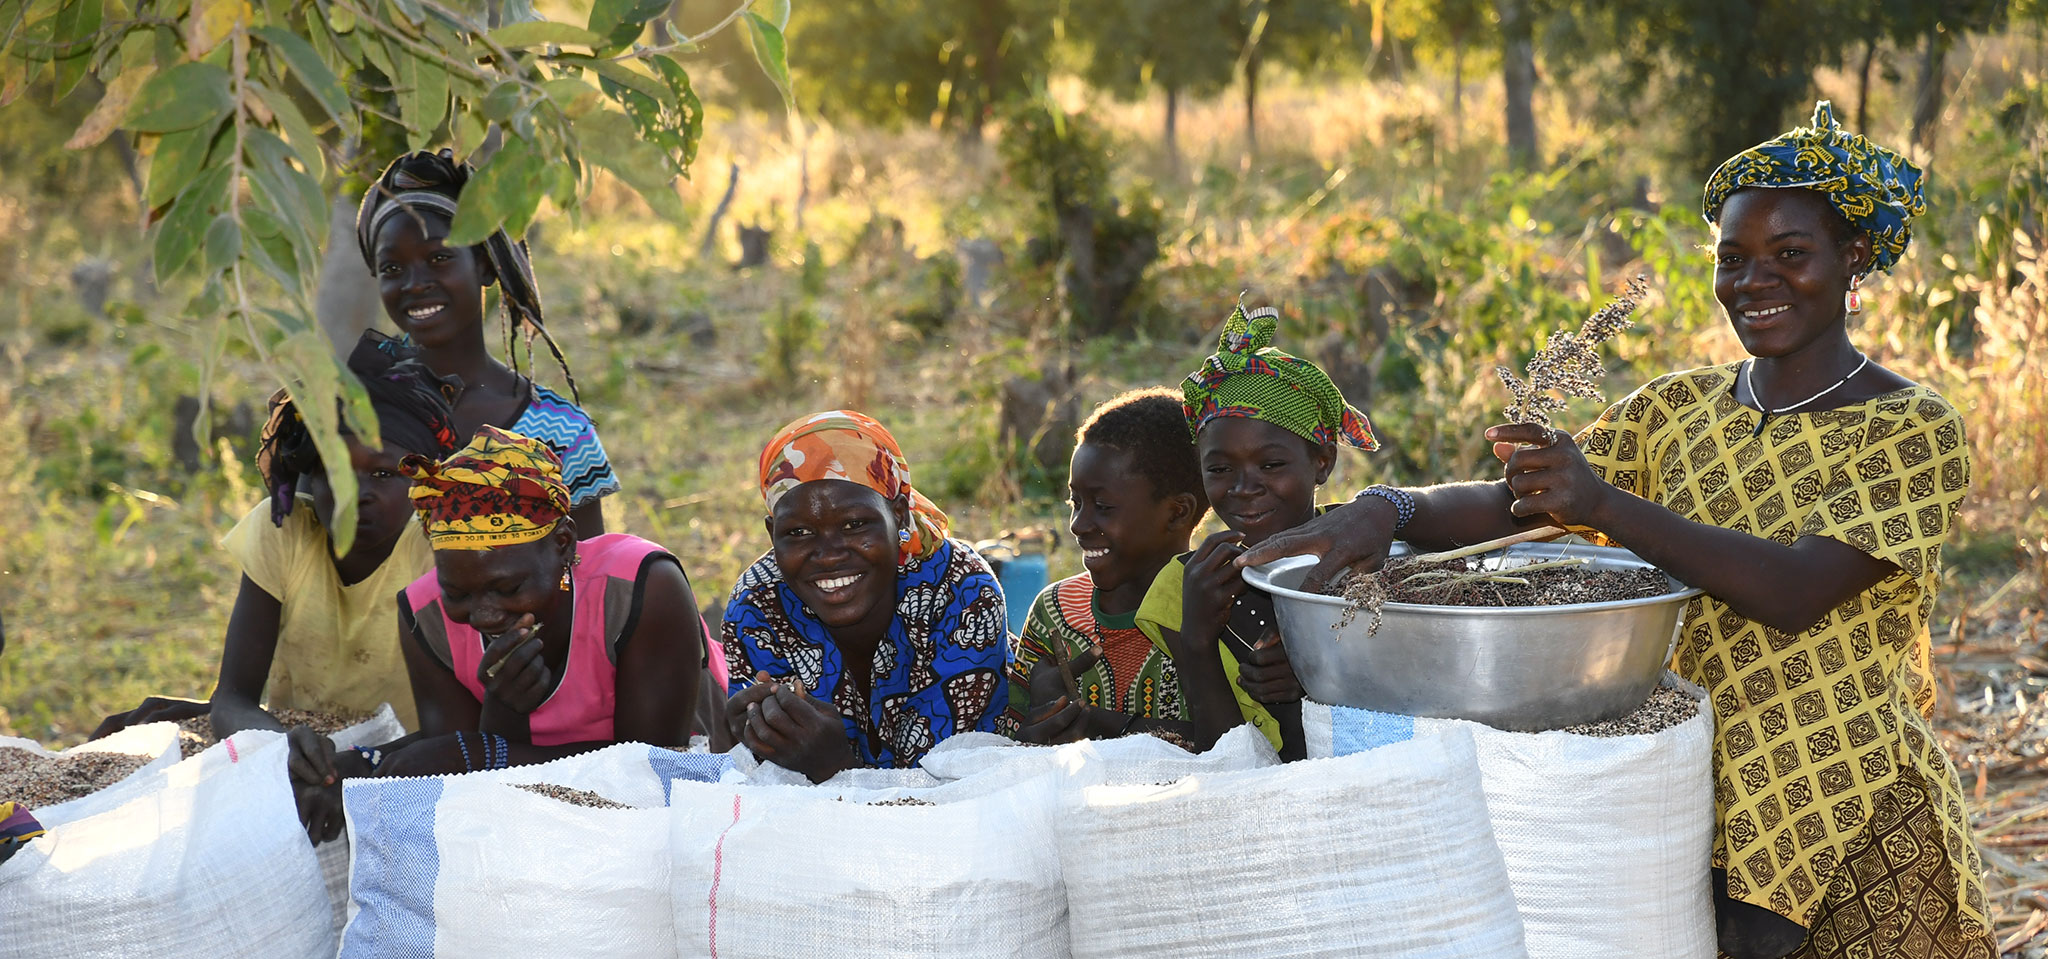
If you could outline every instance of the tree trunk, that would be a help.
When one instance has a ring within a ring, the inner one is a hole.
[[[1163,136],[1165,152],[1169,171],[1172,178],[1178,180],[1181,170],[1181,160],[1177,142],[1177,123],[1178,89],[1169,85],[1165,90],[1164,130]]]
[[[1245,57],[1244,75],[1244,119],[1246,156],[1248,160],[1255,160],[1258,152],[1256,121],[1256,109],[1260,55],[1255,46]]]
[[[1866,39],[1864,49],[1859,68],[1858,96],[1855,117],[1855,132],[1862,133],[1868,130],[1867,115],[1870,75],[1873,63],[1877,37],[1873,36]]]
[[[326,250],[322,260],[314,305],[315,315],[337,357],[346,358],[364,332],[374,326],[382,311],[377,285],[372,279],[357,247],[354,231],[357,199],[344,190],[337,193],[331,207]]]
[[[1538,163],[1540,149],[1533,113],[1533,91],[1536,81],[1532,29],[1526,0],[1496,0],[1503,45],[1503,76],[1506,104],[1506,130],[1511,158],[1515,165],[1527,169]]]
[[[1462,36],[1454,39],[1453,50],[1453,94],[1451,131],[1455,143],[1462,139],[1462,128],[1463,65],[1465,50],[1465,42]]]
[[[1926,35],[1912,123],[1912,139],[1923,150],[1931,148],[1937,132],[1945,94],[1945,59],[1947,44],[1938,32],[1931,31]]]
[[[721,199],[711,215],[699,247],[699,259],[708,261],[717,253],[717,243],[718,229],[734,198],[740,174],[740,168],[738,162],[731,162],[730,167],[728,184]]]

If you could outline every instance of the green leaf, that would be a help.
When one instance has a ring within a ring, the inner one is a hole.
[[[346,34],[353,31],[357,23],[357,19],[352,10],[336,5],[329,5],[327,9],[327,22],[331,30],[338,34]]]
[[[603,79],[632,89],[657,100],[668,98],[669,92],[664,84],[659,80],[631,69],[621,62],[573,56],[562,56],[557,62],[585,67],[595,72]]]
[[[449,79],[448,74],[441,64],[423,59],[418,65],[414,98],[414,108],[418,114],[418,127],[429,136],[440,127],[447,117],[448,107]]]
[[[576,119],[589,109],[592,104],[599,101],[599,91],[583,80],[571,78],[558,78],[543,82],[541,86],[552,102],[570,119]]]
[[[89,39],[101,29],[103,14],[103,0],[74,0],[61,8],[56,15],[51,41],[56,44],[68,44]],[[70,50],[68,55],[54,63],[55,100],[61,100],[70,94],[89,72],[96,44],[81,42],[78,47]]]
[[[157,226],[157,233],[153,246],[153,263],[158,285],[162,286],[182,272],[200,246],[215,206],[224,202],[230,183],[231,167],[223,163],[203,175],[179,195],[171,209]]]
[[[147,206],[153,210],[169,202],[199,174],[223,125],[221,119],[211,123],[163,135],[158,139],[156,149],[149,164],[146,197]]]
[[[322,144],[292,99],[266,86],[252,81],[249,85],[257,94],[260,100],[270,109],[302,165],[315,180],[323,180],[327,172]]]
[[[277,54],[287,63],[299,82],[315,99],[346,135],[354,129],[355,112],[338,77],[309,43],[295,34],[277,27],[265,27],[254,31]]]
[[[443,242],[449,245],[472,245],[483,241],[493,232],[513,221],[523,222],[530,218],[540,199],[539,178],[540,159],[533,154],[526,140],[508,135],[502,147],[465,185],[450,232]]]
[[[141,85],[155,73],[154,64],[144,64],[120,73],[107,84],[106,92],[93,110],[64,144],[67,149],[86,149],[99,144],[111,133]]]
[[[594,0],[588,23],[591,34],[610,35],[623,25],[630,24],[643,28],[647,21],[665,11],[669,5],[667,0]],[[636,27],[635,36],[640,31]]]
[[[780,30],[786,31],[791,13],[791,0],[760,0],[751,9],[758,12],[763,11],[761,15],[776,26]]]
[[[241,228],[230,213],[219,213],[207,228],[204,238],[205,268],[210,273],[217,273],[224,270],[236,260],[241,250]]]
[[[416,0],[389,0],[390,6],[401,14],[405,19],[407,25],[418,26],[423,22],[425,16],[423,6]]]
[[[583,158],[608,170],[643,196],[658,214],[676,221],[684,220],[685,216],[673,184],[674,174],[671,160],[661,149],[639,138],[635,123],[623,114],[599,110],[582,118],[576,128]]]
[[[744,14],[750,47],[763,70],[782,96],[787,111],[795,112],[795,104],[787,61],[786,41],[780,28],[750,10]]]
[[[197,127],[227,116],[235,106],[228,72],[209,63],[189,62],[180,64],[151,78],[137,94],[129,109],[125,126],[139,133],[168,133]]]
[[[564,23],[543,20],[508,24],[488,33],[489,40],[504,48],[513,49],[553,44],[595,47],[603,43],[604,37],[585,29]]]
[[[192,0],[190,10],[186,18],[186,40],[188,52],[195,58],[202,57],[211,52],[232,33],[243,12],[243,0]]]
[[[524,105],[523,91],[517,82],[508,80],[500,83],[489,92],[478,105],[479,111],[488,119],[506,124]]]

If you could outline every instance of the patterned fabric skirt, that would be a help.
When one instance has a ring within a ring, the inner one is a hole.
[[[1993,959],[1997,951],[1989,930],[1960,914],[1952,856],[1944,845],[1941,813],[1935,795],[1918,773],[1904,768],[1895,782],[1874,795],[1872,818],[1848,846],[1803,944],[1786,959]]]

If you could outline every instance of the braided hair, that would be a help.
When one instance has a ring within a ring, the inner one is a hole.
[[[461,191],[475,170],[469,164],[455,160],[452,151],[445,148],[437,152],[420,151],[396,157],[366,192],[356,218],[356,238],[367,267],[375,270],[374,243],[378,230],[394,216],[432,212],[454,221]],[[529,249],[523,240],[513,240],[501,227],[476,248],[493,273],[483,285],[499,284],[506,325],[507,358],[515,373],[519,370],[515,333],[524,328],[528,369],[532,367],[532,340],[538,334],[561,369],[572,392],[572,400],[581,406],[580,392],[562,351],[546,328],[539,290],[532,270]]]

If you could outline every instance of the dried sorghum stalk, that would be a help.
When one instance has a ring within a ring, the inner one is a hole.
[[[1632,325],[1632,315],[1648,293],[1645,278],[1640,275],[1630,280],[1624,293],[1588,318],[1577,334],[1562,330],[1551,333],[1546,345],[1529,360],[1525,368],[1527,380],[1516,376],[1508,367],[1496,367],[1496,372],[1515,399],[1504,411],[1508,422],[1551,425],[1550,413],[1566,409],[1566,397],[1605,399],[1595,381],[1604,375],[1604,367],[1593,347]]]

